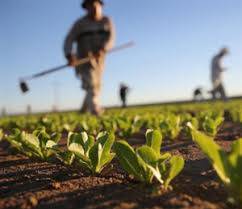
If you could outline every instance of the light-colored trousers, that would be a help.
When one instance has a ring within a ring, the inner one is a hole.
[[[80,79],[82,83],[82,87],[86,92],[86,94],[82,105],[81,112],[89,112],[93,114],[97,114],[101,111],[100,102],[100,98],[102,77],[104,65],[102,59],[101,61],[97,63],[96,63],[94,67],[93,64],[89,63],[76,68],[76,73],[77,75]]]

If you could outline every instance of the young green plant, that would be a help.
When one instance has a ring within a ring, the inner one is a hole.
[[[180,125],[181,121],[180,116],[177,116],[172,114],[168,114],[167,117],[165,117],[163,121],[160,122],[160,128],[162,135],[170,139],[174,140],[179,134],[181,130],[181,126]]]
[[[80,165],[89,170],[94,174],[99,173],[111,162],[115,155],[115,154],[111,152],[111,149],[115,139],[114,135],[110,133],[104,132],[100,132],[97,137],[96,142],[93,136],[89,135],[85,132],[83,132],[79,134],[77,133],[69,133],[67,146],[69,151],[74,154],[76,159]]]
[[[190,128],[192,135],[193,139],[207,157],[213,166],[217,174],[228,190],[230,196],[230,200],[234,203],[241,205],[242,203],[242,138],[233,142],[231,146],[231,152],[227,153],[217,144],[215,143],[213,139],[202,133],[193,128],[193,126],[188,122],[188,127]]]
[[[136,179],[140,181],[148,184],[152,184],[154,177],[167,189],[170,183],[180,172],[184,166],[184,161],[182,157],[178,156],[173,156],[169,153],[160,154],[160,150],[162,142],[162,136],[159,131],[155,130],[148,130],[146,133],[146,144],[134,150],[127,142],[123,140],[114,143],[114,148],[115,152],[120,163],[124,170],[131,175]]]
[[[206,111],[208,112],[201,112],[199,116],[198,116],[200,119],[200,129],[206,133],[207,134],[211,136],[215,136],[216,135],[218,131],[220,126],[224,120],[224,119],[221,113],[220,112],[216,113],[218,112]]]
[[[52,148],[57,145],[57,144],[60,139],[60,134],[54,133],[50,135],[46,133],[45,128],[40,128],[36,130],[31,134],[29,134],[24,131],[22,132],[18,129],[14,129],[12,134],[7,137],[6,138],[6,139],[14,148],[30,157],[36,157],[45,160],[49,160],[54,154]]]

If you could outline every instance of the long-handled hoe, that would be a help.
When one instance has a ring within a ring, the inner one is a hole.
[[[29,88],[26,81],[32,80],[37,78],[42,77],[46,75],[48,75],[52,73],[66,69],[66,68],[70,66],[67,64],[66,64],[46,70],[39,73],[24,77],[25,78],[20,78],[19,85],[20,88],[22,93],[25,93],[29,91]],[[127,42],[127,43],[120,45],[116,47],[115,47],[108,52],[108,54],[122,50],[133,46],[134,44],[134,42]],[[88,57],[78,60],[75,66],[75,67],[86,63],[90,61],[93,58],[91,57]]]

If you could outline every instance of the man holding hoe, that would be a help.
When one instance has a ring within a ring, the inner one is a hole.
[[[84,0],[82,4],[82,8],[86,10],[87,14],[83,17],[77,20],[72,27],[67,36],[65,40],[64,47],[64,52],[70,66],[75,66],[79,59],[89,57],[90,61],[86,63],[75,68],[77,76],[81,79],[82,83],[82,88],[86,91],[86,95],[80,112],[90,112],[91,114],[98,115],[102,113],[102,109],[99,105],[99,99],[101,88],[101,84],[102,76],[104,68],[105,54],[109,50],[113,47],[114,37],[114,28],[111,21],[107,16],[103,16],[102,9],[103,4],[104,4],[102,0]],[[75,42],[77,44],[76,51],[73,52],[73,46]]]

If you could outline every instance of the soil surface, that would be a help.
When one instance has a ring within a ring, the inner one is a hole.
[[[100,208],[122,208],[126,209],[139,208],[161,208],[206,209],[227,209],[236,208],[226,203],[227,194],[225,189],[220,182],[205,156],[199,150],[190,140],[186,140],[181,137],[177,141],[165,143],[161,151],[169,151],[175,154],[182,155],[186,161],[185,168],[177,178],[172,182],[173,190],[164,191],[158,184],[152,187],[145,186],[135,181],[124,172],[120,168],[115,160],[100,176],[91,176],[78,168],[68,168],[57,162],[53,163],[49,163],[27,158],[23,155],[14,153],[5,142],[1,142],[0,147],[0,209],[21,208],[21,209],[36,208],[45,209],[56,208],[65,208],[70,209],[85,208],[89,209]],[[217,142],[225,149],[229,151],[232,141],[242,136],[242,129],[241,125],[227,122],[223,125],[216,138]],[[131,138],[130,141],[134,146],[144,143],[144,139],[138,135]]]

